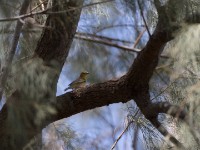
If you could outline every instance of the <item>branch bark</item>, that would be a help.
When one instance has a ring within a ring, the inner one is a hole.
[[[99,83],[62,95],[57,97],[57,102],[56,106],[57,112],[59,112],[55,118],[60,119],[71,116],[80,112],[98,107],[109,105],[109,104],[121,102],[124,103],[134,98],[134,100],[141,111],[148,120],[159,130],[160,125],[156,119],[158,114],[152,116],[149,110],[152,110],[153,105],[150,100],[149,89],[149,81],[158,62],[159,57],[165,45],[168,41],[172,39],[171,33],[167,30],[162,30],[161,26],[163,26],[162,22],[158,22],[157,27],[154,32],[147,44],[143,49],[138,55],[128,72],[118,80],[111,80],[103,83]],[[174,144],[180,147],[183,147],[181,143],[172,136],[171,135],[170,139]],[[164,136],[168,133],[166,129],[165,132],[161,132]]]
[[[163,136],[170,135],[170,141],[179,147],[184,148],[182,144],[175,138],[171,135],[163,128],[160,130],[160,124],[157,120],[158,110],[153,117],[150,111],[154,105],[150,102],[149,88],[148,84],[154,70],[157,65],[160,54],[161,54],[166,43],[172,39],[173,39],[172,33],[178,29],[177,26],[171,26],[171,28],[166,28],[162,18],[158,22],[157,26],[153,34],[146,45],[141,52],[140,52],[129,70],[126,75],[117,80],[113,81],[109,81],[102,83],[95,84],[85,88],[62,95],[57,98],[57,103],[56,107],[59,112],[55,118],[59,119],[71,116],[77,113],[82,112],[86,110],[108,105],[113,103],[122,102],[124,103],[134,98],[134,100],[141,111],[148,120],[159,130]],[[161,16],[167,18],[164,13]],[[63,108],[68,108],[67,110]]]

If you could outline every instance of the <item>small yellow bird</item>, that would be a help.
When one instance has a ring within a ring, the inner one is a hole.
[[[83,87],[87,86],[86,85],[86,81],[89,73],[85,71],[84,71],[82,72],[81,72],[80,76],[78,78],[68,85],[69,87],[64,90],[65,91],[69,90],[67,89],[73,89],[71,90],[76,89]]]

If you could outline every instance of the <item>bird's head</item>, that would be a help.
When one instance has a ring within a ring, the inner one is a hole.
[[[82,73],[81,71],[80,78],[81,78],[86,80],[89,73],[90,72],[84,71]]]

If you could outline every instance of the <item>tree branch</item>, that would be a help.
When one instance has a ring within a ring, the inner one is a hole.
[[[147,23],[144,16],[141,5],[139,1],[140,0],[137,0],[138,5],[140,10],[140,13],[142,17],[144,23],[149,36],[150,39],[151,36],[150,31],[148,27]]]
[[[140,49],[138,49],[134,47],[131,47],[120,45],[116,43],[110,42],[111,40],[115,41],[116,40],[111,38],[105,37],[104,37],[96,35],[84,33],[85,34],[81,33],[82,34],[78,33],[75,36],[75,38],[91,42],[93,42],[106,45],[118,48],[125,51],[138,53],[142,50]],[[165,55],[161,55],[160,57],[168,59],[166,58],[170,58],[169,57]],[[127,41],[123,41],[119,40],[121,42],[125,42]],[[89,36],[86,36],[87,35]],[[136,42],[137,44],[137,41]]]
[[[15,21],[21,19],[28,18],[26,17],[31,17],[35,15],[49,14],[53,15],[51,14],[60,14],[67,13],[75,11],[79,11],[83,8],[90,7],[98,4],[102,4],[114,1],[115,0],[107,0],[107,1],[92,3],[87,5],[76,7],[61,11],[56,11],[58,12],[52,11],[54,12],[49,11],[53,8],[48,8],[44,10],[35,12],[28,13],[26,14],[13,17],[9,18],[0,18],[0,22],[7,21]]]
[[[144,48],[138,55],[133,64],[129,70],[126,75],[117,80],[113,81],[109,81],[102,83],[95,84],[85,88],[62,95],[57,98],[57,103],[56,107],[59,112],[55,118],[59,119],[73,115],[80,112],[98,107],[105,106],[113,103],[120,102],[126,102],[134,98],[134,100],[141,111],[148,120],[157,128],[159,128],[159,124],[155,123],[156,118],[157,116],[152,117],[148,114],[146,114],[151,112],[146,110],[152,105],[150,100],[148,83],[158,62],[158,59],[165,45],[168,41],[172,39],[173,30],[169,30],[165,28],[161,28],[164,26],[163,22],[158,21],[157,27],[149,40],[147,44]],[[183,147],[181,143],[173,137],[171,136],[170,140],[176,145]],[[69,109],[63,109],[64,106]],[[162,133],[165,136],[166,131]]]
[[[74,36],[78,39],[81,39],[87,41],[94,42],[110,46],[122,49],[125,51],[135,52],[137,53],[141,50],[139,49],[133,48],[125,46],[120,45],[109,41],[112,39],[109,40],[98,36],[91,35],[89,36],[84,35],[77,33],[79,34],[77,34]]]
[[[158,60],[161,54],[166,43],[173,38],[172,33],[178,28],[173,28],[173,26],[168,26],[171,28],[164,28],[168,17],[164,16],[166,14],[163,14],[158,21],[157,27],[144,48],[139,52],[137,57],[134,61],[127,74],[123,76],[117,80],[112,80],[101,83],[94,84],[62,95],[57,97],[55,103],[53,103],[57,113],[55,114],[49,114],[43,124],[36,128],[38,132],[40,130],[50,123],[73,115],[84,111],[98,107],[105,106],[114,103],[118,103],[120,102],[125,103],[133,98],[137,105],[145,117],[159,130],[160,125],[157,121],[157,115],[149,115],[150,111],[145,110],[147,109],[152,109],[153,106],[150,99],[149,90],[149,81],[158,63]],[[67,26],[74,31],[75,27],[71,28],[66,23],[66,27],[61,25],[55,20],[48,19],[47,23],[52,24],[57,26],[58,31],[54,33],[45,31],[40,42],[39,43],[35,53],[40,58],[45,62],[49,62],[52,60],[57,60],[59,64],[60,70],[61,70],[65,58],[67,57],[68,51],[66,48],[69,49],[71,41],[69,39],[70,35]],[[29,139],[36,133],[35,128],[30,128],[35,132],[31,133],[29,128],[26,128],[24,132],[30,134]],[[177,146],[182,147],[181,143],[173,137],[169,139]],[[49,82],[52,83],[54,88],[56,83],[52,77],[51,77]],[[10,109],[6,103],[0,113],[4,110]],[[63,16],[58,17],[65,22]],[[159,107],[156,114],[160,111],[162,107]],[[162,23],[162,19],[166,19],[166,21]],[[68,35],[62,35],[66,31]],[[65,52],[61,50],[65,47]],[[48,84],[51,89],[52,84]],[[165,136],[165,131],[161,133]],[[170,107],[164,107],[166,110]],[[34,121],[34,118],[29,122]],[[52,40],[48,40],[49,37]],[[17,102],[14,101],[16,105]],[[0,121],[0,126],[2,123]],[[68,40],[66,43],[66,39]]]

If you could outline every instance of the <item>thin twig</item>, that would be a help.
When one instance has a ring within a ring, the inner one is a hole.
[[[134,49],[136,47],[140,40],[146,30],[146,27],[139,35],[134,44],[133,47]]]
[[[96,38],[89,36],[80,35],[76,34],[75,37],[75,38],[91,42],[95,42],[98,43],[103,44],[114,47],[121,49],[125,51],[138,53],[142,50],[140,49],[134,48],[126,46],[121,45],[111,42],[110,41],[99,38],[98,37],[96,34]],[[159,57],[168,59],[169,57],[165,55],[162,55]]]
[[[71,8],[67,10],[54,12],[49,11],[51,10],[51,8],[47,8],[47,9],[41,11],[33,12],[22,15],[17,16],[9,18],[4,18],[0,19],[1,22],[6,21],[15,21],[21,18],[22,19],[29,17],[31,17],[35,15],[46,14],[60,14],[69,12],[84,8],[99,4],[102,4],[114,1],[115,0],[107,0],[109,1],[98,2],[86,5],[79,7]]]
[[[104,44],[110,46],[111,46],[122,49],[126,51],[134,52],[138,52],[136,53],[140,52],[140,49],[132,48],[126,46],[122,46],[115,43],[113,43],[107,40],[103,40],[99,38],[89,37],[88,35],[88,37],[81,35],[77,35],[76,33],[75,38],[76,38],[88,41],[95,42],[102,44]]]
[[[111,148],[111,150],[113,150],[118,142],[121,138],[122,136],[126,131],[129,127],[132,122],[130,122],[122,132],[119,136],[114,143]]]
[[[76,35],[82,35],[87,37],[91,37],[101,39],[111,41],[115,41],[125,43],[132,44],[133,42],[127,40],[123,40],[115,38],[112,38],[105,36],[93,34],[80,32],[76,32]]]
[[[13,58],[15,53],[18,42],[22,28],[23,24],[18,20],[15,30],[14,34],[11,48],[5,61],[5,68],[4,66],[3,71],[0,77],[0,99],[1,101],[4,89],[6,83],[7,77],[9,73],[10,67],[12,63]],[[26,13],[27,10],[30,3],[30,0],[24,0],[24,2],[23,3],[19,14],[21,15]]]
[[[99,29],[96,29],[98,30],[94,33],[98,33],[104,30],[111,28],[124,27],[145,27],[145,25],[140,25],[126,24],[120,24],[118,25],[110,25],[103,27]]]
[[[155,70],[155,74],[157,74],[157,76],[162,80],[160,81],[164,81],[162,82],[167,85],[168,83],[169,82],[165,81],[165,79],[159,74],[157,70]]]
[[[177,80],[178,79],[174,79],[166,88],[159,93],[153,98],[150,100],[152,101],[158,97],[163,93],[170,87],[171,87],[171,85],[175,83]],[[180,74],[178,78],[181,78],[181,75],[185,73],[185,71],[181,74]]]
[[[151,37],[151,35],[149,29],[147,25],[147,23],[144,16],[141,5],[140,4],[139,0],[137,0],[140,11],[141,15],[143,19],[143,21],[147,30],[149,37],[150,39]]]

